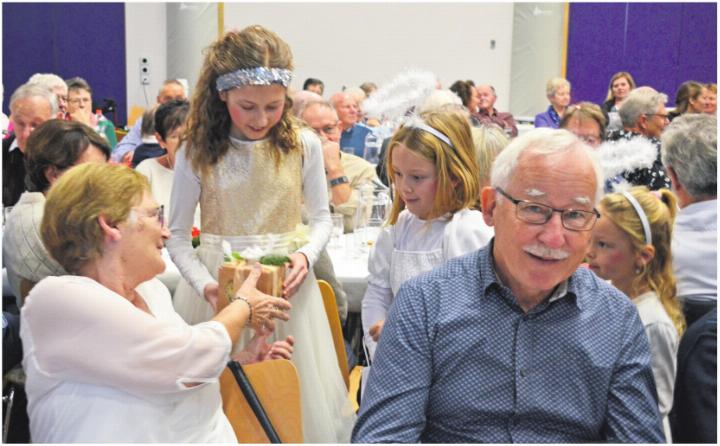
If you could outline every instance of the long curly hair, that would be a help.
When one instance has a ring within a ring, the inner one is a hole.
[[[686,325],[680,304],[676,296],[676,281],[672,267],[672,255],[671,251],[672,231],[675,217],[677,213],[677,198],[669,189],[661,189],[659,198],[645,186],[631,187],[630,192],[640,205],[648,220],[655,254],[652,260],[644,265],[633,281],[633,288],[638,289],[645,285],[655,292],[678,332],[678,336],[682,336]],[[600,203],[604,215],[630,236],[634,249],[638,252],[646,245],[645,238],[641,221],[635,209],[625,196],[620,193],[613,193],[605,196]]]
[[[219,38],[204,51],[205,57],[192,100],[188,119],[187,132],[186,156],[196,171],[203,172],[220,160],[229,149],[231,144],[229,136],[232,123],[226,103],[222,101],[216,87],[216,82],[219,76],[241,69],[264,67],[270,68],[293,69],[293,57],[289,45],[275,33],[259,25],[253,25],[238,31],[229,31]],[[300,148],[296,121],[291,114],[292,101],[286,92],[284,108],[281,119],[268,133],[269,149],[273,151],[277,164],[283,154]]]

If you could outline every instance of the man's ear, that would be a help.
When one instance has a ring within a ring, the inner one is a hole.
[[[487,186],[482,189],[481,194],[481,202],[483,217],[485,221],[488,226],[494,226],[494,214],[496,207],[496,191],[492,186]]]
[[[105,236],[105,239],[111,241],[118,241],[123,237],[117,225],[113,224],[109,222],[104,214],[100,214],[97,218],[98,218],[98,222]]]
[[[665,170],[671,181],[673,191],[677,192],[683,188],[682,184],[679,182],[677,174],[673,167],[674,166],[668,165],[670,166],[665,166]]]

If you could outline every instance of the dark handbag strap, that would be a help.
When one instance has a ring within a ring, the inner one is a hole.
[[[239,363],[232,360],[228,362],[228,366],[236,380],[245,398],[271,443],[276,444],[283,443],[280,439],[256,394],[250,382]]]

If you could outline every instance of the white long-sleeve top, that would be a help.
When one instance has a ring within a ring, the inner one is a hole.
[[[168,289],[155,278],[136,287],[153,314],[141,311],[126,299],[90,278],[77,276],[43,278],[31,291],[21,314],[21,337],[24,348],[23,366],[27,376],[26,387],[32,439],[37,443],[119,442],[134,443],[236,442],[234,433],[222,410],[218,379],[229,359],[231,341],[225,328],[215,320],[189,327],[174,311]]]
[[[655,292],[649,291],[631,300],[637,308],[641,320],[648,338],[651,352],[651,364],[658,396],[659,409],[662,420],[667,443],[671,443],[671,433],[669,419],[669,413],[672,407],[677,364],[677,354],[679,343],[679,337],[676,329]]]
[[[202,296],[205,286],[216,281],[206,267],[194,253],[191,243],[191,228],[196,205],[199,201],[201,192],[201,180],[198,174],[193,171],[190,161],[186,158],[184,146],[177,153],[173,186],[170,201],[170,225],[171,237],[166,244],[172,259],[185,279],[191,284],[198,294]],[[329,210],[329,201],[324,171],[322,148],[319,138],[310,130],[301,130],[300,137],[303,149],[302,180],[303,200],[308,213],[310,230],[309,242],[298,250],[307,257],[310,270],[329,239],[332,229],[332,223]],[[251,152],[254,146],[266,140],[247,141],[231,138],[233,145],[232,150],[243,150],[248,152],[247,156],[252,156]],[[254,193],[262,194],[261,189]]]
[[[486,245],[494,235],[493,229],[485,224],[481,211],[464,209],[453,214],[451,220],[446,217],[437,218],[429,222],[418,218],[407,210],[401,212],[395,225],[383,228],[370,255],[368,263],[369,276],[367,289],[362,301],[362,321],[367,346],[373,353],[375,345],[368,333],[370,328],[378,322],[386,318],[394,298],[392,283],[394,274],[392,260],[394,251],[413,252],[418,253],[440,251],[443,262],[455,257],[469,253]]]

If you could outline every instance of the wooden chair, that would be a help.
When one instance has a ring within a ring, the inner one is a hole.
[[[299,378],[294,365],[289,360],[269,360],[243,366],[243,370],[247,376],[274,428],[283,443],[303,443],[303,437]],[[231,424],[240,443],[271,443],[247,402],[230,369],[226,367],[220,378],[221,391],[223,402],[223,409]]]
[[[329,283],[323,280],[317,280],[323,298],[323,302],[328,319],[336,352],[338,363],[340,370],[347,388],[349,389],[349,376],[347,355],[345,349],[344,340],[334,292]]]

